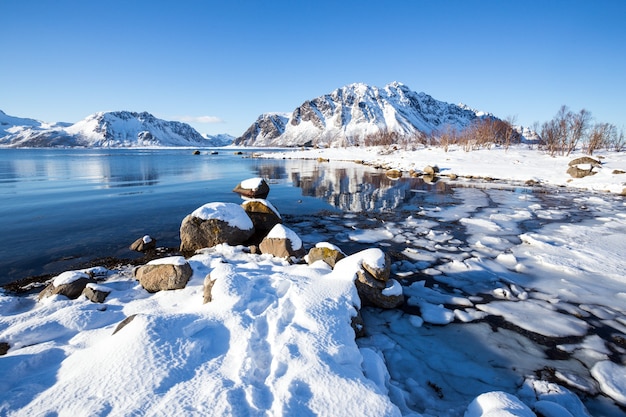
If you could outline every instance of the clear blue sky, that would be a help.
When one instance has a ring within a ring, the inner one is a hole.
[[[240,1],[46,0],[0,0],[0,109],[11,115],[49,121],[76,122],[95,112],[113,110],[147,111],[167,120],[191,120],[202,117],[213,123],[189,123],[203,133],[229,133],[238,137],[262,112],[290,112],[304,101],[357,81],[381,87],[393,81],[401,81],[415,91],[422,91],[439,100],[464,104],[503,117],[513,116],[523,125],[547,121],[565,104],[575,111],[585,108],[599,121],[622,127],[626,126],[626,0],[572,1],[434,1],[349,1]]]

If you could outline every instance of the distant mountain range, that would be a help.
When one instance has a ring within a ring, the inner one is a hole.
[[[306,101],[290,113],[267,113],[260,115],[241,137],[235,138],[229,135],[203,136],[186,123],[161,120],[146,112],[139,113],[124,111],[96,113],[75,124],[61,123],[50,124],[31,119],[12,117],[0,111],[0,146],[11,147],[136,147],[159,146],[226,146],[231,144],[254,147],[335,146],[346,146],[362,144],[367,137],[381,132],[396,133],[404,137],[421,132],[427,134],[448,128],[461,130],[479,118],[495,116],[471,108],[462,104],[457,105],[439,101],[424,93],[414,92],[402,83],[394,82],[382,88],[375,87],[360,83],[350,84],[325,95]],[[534,132],[518,127],[522,139],[536,137]]]
[[[56,123],[50,124],[31,119],[9,116],[0,110],[0,145],[10,147],[87,147],[91,148],[118,147],[186,146],[197,147],[224,146],[232,144],[234,137],[229,135],[203,136],[186,123],[159,119],[146,112],[139,113],[126,111],[106,112],[96,113],[74,124],[66,123]]]
[[[360,83],[353,84],[337,89],[330,93],[304,102],[291,113],[263,113],[248,129],[243,135],[235,140],[234,144],[248,146],[301,146],[306,145],[329,146],[342,146],[358,144],[368,135],[382,132],[394,132],[404,136],[418,132],[429,133],[447,126],[457,129],[462,129],[468,126],[474,119],[490,115],[470,108],[464,105],[457,105],[439,101],[424,93],[415,93],[402,83],[394,82],[382,88],[375,87]]]

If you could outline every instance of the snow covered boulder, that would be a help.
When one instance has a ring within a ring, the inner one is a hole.
[[[505,392],[495,391],[482,394],[475,398],[469,405],[463,417],[537,417],[531,409],[515,396]]]
[[[278,212],[269,201],[262,199],[251,199],[246,201],[241,205],[250,218],[254,226],[255,232],[251,239],[254,244],[258,244],[269,232],[276,224],[282,224],[282,218]]]
[[[173,256],[154,260],[145,265],[134,270],[135,278],[140,281],[141,286],[149,292],[156,292],[164,290],[172,290],[184,288],[193,273],[191,266],[182,256]]]
[[[595,168],[601,168],[602,166],[601,162],[593,158],[585,156],[585,157],[576,158],[568,163],[568,168],[567,172],[571,177],[576,178],[583,178],[587,176],[595,175],[597,172],[592,170]]]
[[[388,309],[397,307],[404,302],[404,298],[401,285],[395,280],[389,279],[391,262],[389,256],[381,250],[377,248],[373,248],[364,250],[340,260],[335,264],[334,273],[345,275],[350,274],[355,283],[361,301],[365,304]]]
[[[269,193],[270,189],[266,181],[263,178],[257,177],[255,178],[251,178],[243,181],[236,186],[232,191],[237,193],[244,198],[254,198],[265,199]]]
[[[111,290],[110,288],[92,283],[88,283],[81,294],[85,296],[91,301],[97,303],[103,303],[108,295],[110,294]]]
[[[203,248],[215,246],[222,243],[234,246],[245,243],[254,233],[254,226],[250,218],[241,206],[233,203],[223,203],[218,202],[205,204],[184,218],[180,227],[181,251],[194,251]]]
[[[54,278],[54,280],[39,294],[38,299],[40,300],[57,294],[65,296],[70,299],[77,299],[82,293],[87,284],[96,282],[96,280],[89,274],[83,271],[66,271]]]
[[[345,255],[338,247],[327,242],[320,242],[313,248],[309,252],[306,258],[307,263],[310,265],[318,261],[322,261],[329,265],[333,269],[335,265],[341,259],[345,258]]]
[[[260,243],[259,248],[263,254],[271,254],[276,257],[283,258],[289,258],[293,257],[298,258],[304,257],[305,253],[302,242],[295,232],[281,224],[276,224],[271,230],[265,238]]]
[[[153,250],[156,248],[156,240],[148,235],[146,235],[138,239],[130,245],[129,249],[135,251],[139,252],[143,252]]]

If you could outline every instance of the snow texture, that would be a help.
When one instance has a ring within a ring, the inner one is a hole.
[[[251,220],[243,208],[239,205],[232,203],[215,202],[213,203],[208,203],[198,208],[191,213],[191,216],[199,218],[204,220],[215,219],[223,221],[232,227],[241,229],[242,230],[250,230],[254,227]]]

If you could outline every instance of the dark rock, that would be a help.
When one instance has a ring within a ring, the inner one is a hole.
[[[385,256],[381,266],[380,264],[372,264],[368,263],[369,257],[365,258],[362,264],[363,269],[368,272],[377,280],[385,282],[389,279],[391,268],[391,262],[390,258],[388,254],[385,253],[381,256]],[[365,251],[377,251],[383,253],[378,249],[369,249]],[[375,259],[373,256],[371,259]]]
[[[241,205],[250,218],[254,226],[254,233],[250,240],[252,244],[258,244],[271,230],[276,224],[282,224],[282,219],[277,211],[267,200],[261,199],[253,199],[246,201]]]
[[[404,296],[401,294],[393,294],[387,295],[384,290],[389,288],[393,285],[400,285],[393,280],[387,282],[389,284],[381,288],[377,286],[371,286],[362,282],[361,280],[356,280],[355,282],[360,298],[365,305],[370,305],[381,308],[388,309],[396,308],[404,302]]]
[[[193,273],[192,269],[188,262],[182,257],[177,256],[167,258],[159,259],[138,268],[134,271],[135,276],[139,281],[143,288],[150,292],[156,292],[164,290],[172,290],[184,288]]]
[[[355,338],[363,337],[366,336],[365,327],[364,321],[361,314],[359,310],[357,310],[357,315],[352,317],[351,320],[351,326],[353,329],[355,333]]]
[[[146,235],[138,239],[130,245],[129,249],[135,251],[140,252],[144,252],[148,251],[155,250],[156,246],[156,239],[155,239],[148,235]]]
[[[240,183],[232,190],[245,198],[252,198],[265,199],[268,195],[270,191],[269,186],[265,180],[261,178],[251,178]]]
[[[0,342],[0,356],[2,356],[6,355],[6,354],[10,348],[10,345],[6,342]]]
[[[117,325],[112,335],[114,335],[121,330],[127,325],[131,322],[133,321],[133,320],[136,316],[136,314],[134,314],[127,317]]]
[[[103,303],[112,290],[106,289],[101,286],[95,286],[87,285],[83,291],[82,294],[86,296],[90,301],[97,303]]]
[[[63,295],[70,299],[76,299],[81,295],[87,284],[92,283],[96,283],[96,280],[86,273],[81,271],[67,271],[57,276],[39,295],[38,300],[58,294]]]

